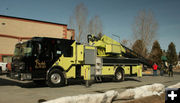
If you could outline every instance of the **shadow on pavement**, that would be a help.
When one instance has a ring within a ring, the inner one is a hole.
[[[37,85],[32,82],[27,82],[25,83],[12,80],[3,78],[0,77],[0,86],[18,86],[22,88],[37,88],[48,87],[45,85]]]
[[[26,82],[23,81],[13,80],[0,77],[0,86],[18,86],[22,88],[41,88],[48,87],[49,88],[45,83],[40,85],[39,83],[39,85],[34,83],[33,81],[24,81]],[[76,80],[72,79],[74,80],[68,80],[68,85],[85,85],[85,82],[81,80]]]
[[[22,81],[19,81],[15,80],[7,79],[3,77],[0,77],[0,86],[18,86],[22,88],[39,88],[48,87],[46,84],[40,85],[33,83],[35,82],[29,81],[24,81],[26,82]],[[69,87],[71,85],[85,85],[85,81],[84,81],[81,79],[75,80],[77,79],[70,79],[69,81],[68,79],[68,83]],[[120,82],[115,82],[111,79],[103,79],[103,82],[91,82],[92,84],[101,83],[118,83]],[[141,82],[140,80],[128,77],[126,77],[124,81],[132,81]]]
[[[132,78],[127,78],[129,77],[125,78],[125,81],[133,81],[142,82],[140,80]]]

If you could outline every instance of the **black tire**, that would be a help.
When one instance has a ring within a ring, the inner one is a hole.
[[[0,66],[0,76],[2,73],[2,68]]]
[[[65,79],[63,74],[61,70],[57,69],[54,69],[50,71],[48,75],[47,84],[49,87],[59,87],[64,86],[65,82]]]
[[[36,85],[43,86],[47,83],[46,82],[45,80],[33,80],[33,81]]]
[[[114,76],[114,80],[117,82],[123,81],[124,79],[124,73],[123,69],[117,69]]]

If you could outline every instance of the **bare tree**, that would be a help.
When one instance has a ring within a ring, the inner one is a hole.
[[[132,42],[129,40],[124,39],[124,40],[121,41],[121,44],[129,48],[133,47],[132,46]]]
[[[143,50],[145,46],[144,45],[142,41],[143,40],[136,40],[132,46],[132,50],[144,57],[145,57],[148,55],[144,55],[145,54],[147,54],[147,49],[145,48],[145,53],[143,54],[142,49]]]
[[[75,29],[75,25],[73,20],[73,16],[70,16],[69,21],[69,28],[71,29]]]
[[[143,56],[146,55],[146,49],[149,49],[151,46],[155,38],[158,25],[157,21],[155,19],[152,11],[150,10],[146,12],[146,10],[141,10],[140,12],[139,10],[138,16],[135,17],[135,22],[133,26],[133,29],[134,41],[138,40],[142,40],[142,42],[144,46],[142,49],[142,53],[141,53]]]
[[[102,37],[102,23],[99,17],[100,16],[96,16],[94,17],[93,17],[90,21],[88,25],[88,32],[95,35],[99,37]]]
[[[86,7],[85,7],[83,3],[80,3],[80,4],[76,6],[74,11],[73,16],[70,17],[69,22],[71,28],[75,29],[76,33],[78,33],[78,36],[77,34],[76,39],[78,42],[82,42],[86,41],[87,29],[87,21],[88,11]]]

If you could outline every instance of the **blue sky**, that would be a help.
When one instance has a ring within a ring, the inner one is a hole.
[[[132,25],[134,21],[134,18],[137,14],[139,10],[146,9],[146,10],[150,9],[154,12],[155,18],[158,22],[159,26],[156,39],[160,42],[161,48],[167,50],[168,46],[170,42],[174,42],[176,46],[177,53],[180,52],[180,0],[0,0],[0,15],[4,15],[27,18],[32,19],[53,22],[67,24],[69,23],[69,18],[73,13],[75,6],[80,3],[84,3],[88,10],[88,19],[96,15],[100,16],[100,18],[103,24],[103,31],[105,35],[111,36],[111,34],[114,34],[119,35],[121,40],[125,39],[130,40],[132,40]]]

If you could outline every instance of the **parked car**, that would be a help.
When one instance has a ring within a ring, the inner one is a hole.
[[[0,74],[7,73],[8,67],[7,69],[8,64],[7,66],[8,63],[0,62]]]

